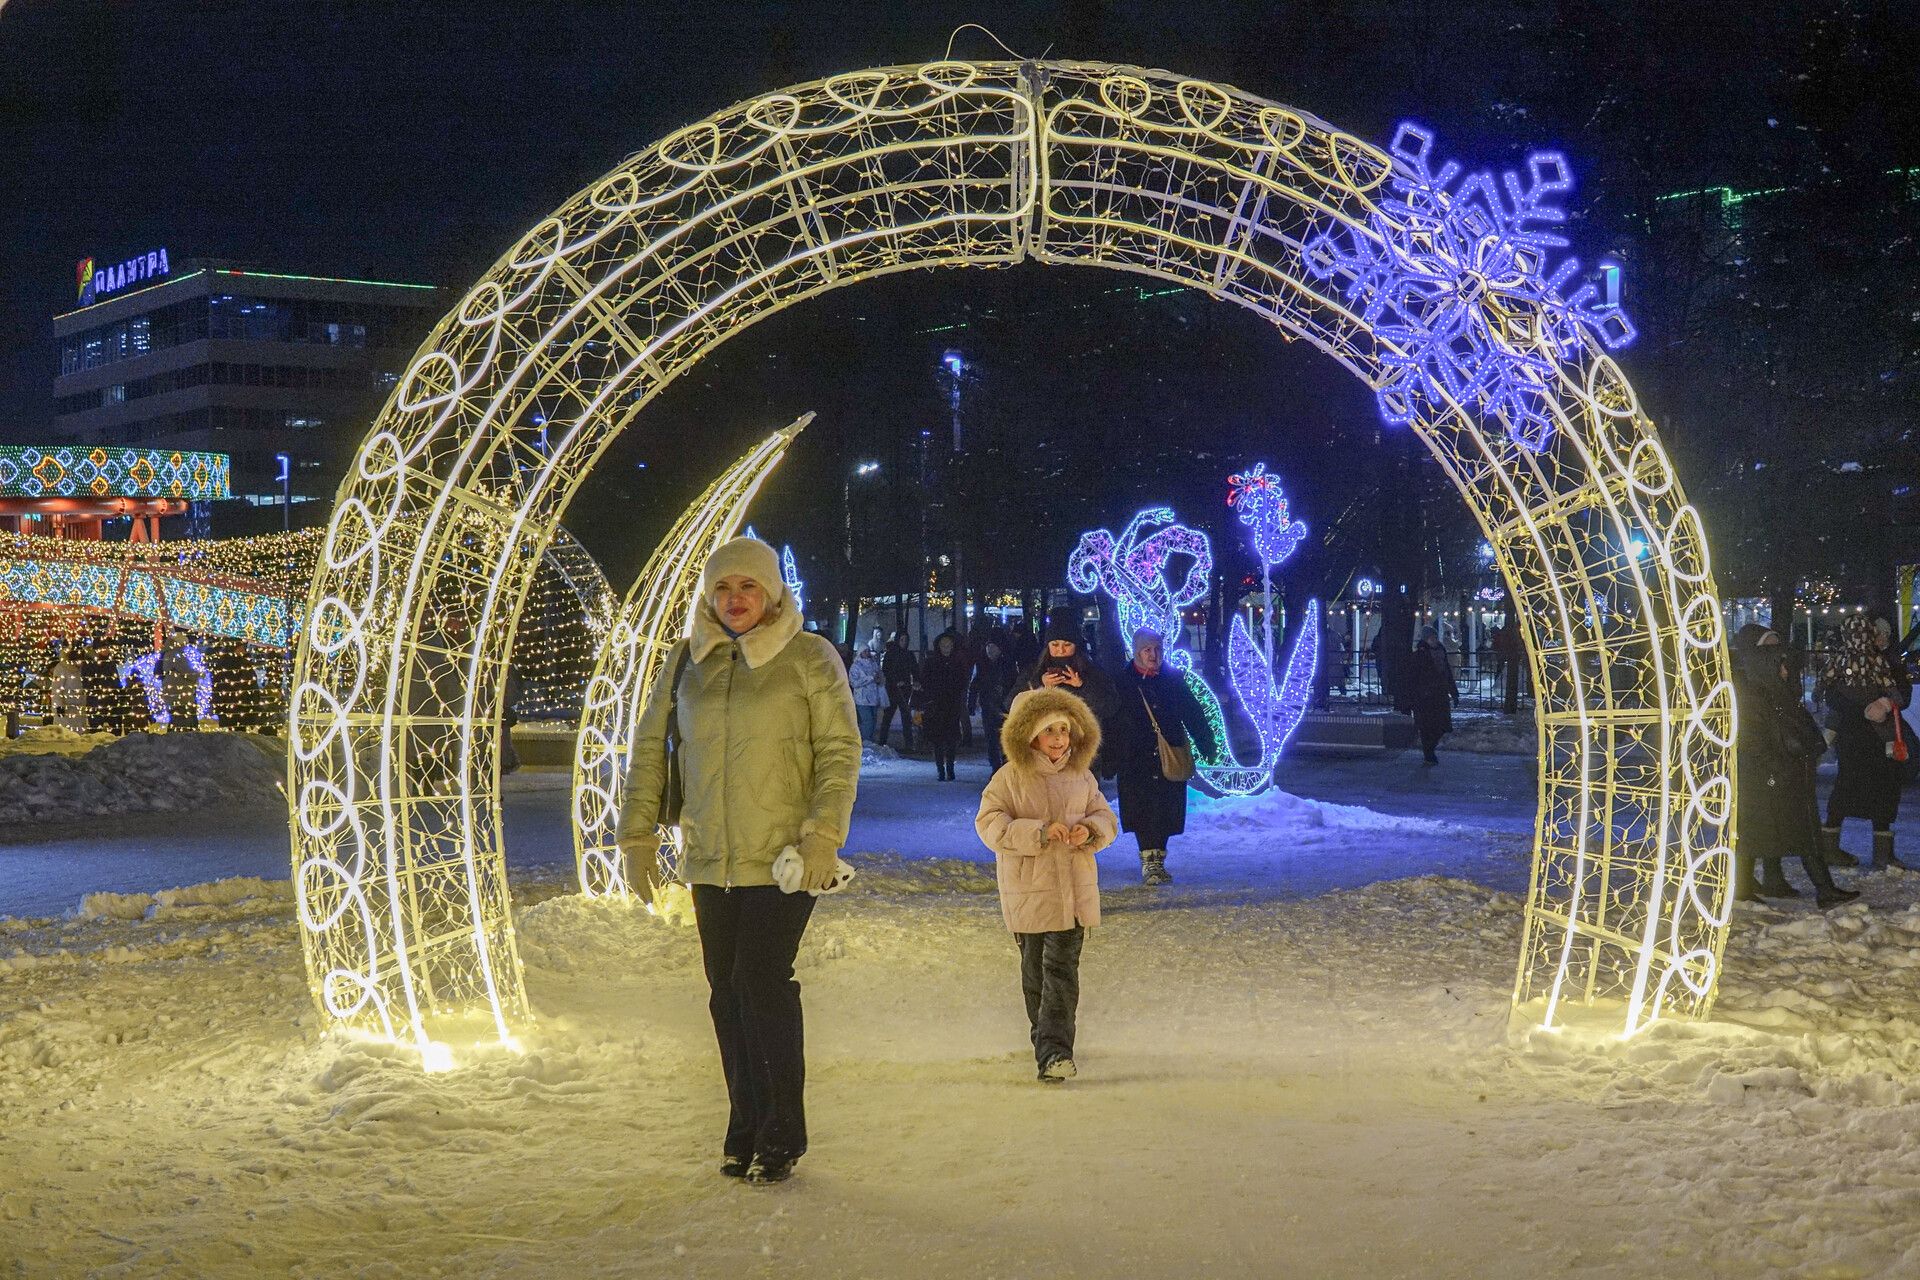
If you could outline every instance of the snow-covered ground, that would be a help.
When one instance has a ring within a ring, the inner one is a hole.
[[[1086,945],[1078,1080],[1054,1090],[1034,1084],[1012,951],[970,822],[985,765],[963,759],[961,783],[937,784],[926,761],[875,762],[866,772],[852,846],[861,874],[850,893],[822,903],[799,960],[808,1009],[811,1152],[787,1187],[748,1189],[714,1172],[724,1108],[693,932],[574,895],[560,775],[515,775],[505,806],[520,942],[538,1020],[521,1055],[473,1054],[452,1074],[425,1076],[404,1053],[318,1039],[285,879],[285,824],[209,809],[196,853],[188,815],[165,815],[169,853],[111,852],[63,829],[58,860],[14,832],[0,865],[20,855],[108,895],[68,894],[57,918],[0,920],[0,1251],[22,1276],[1074,1276],[1920,1276],[1920,875],[1840,873],[1868,897],[1826,917],[1805,904],[1740,909],[1715,1023],[1659,1027],[1627,1044],[1580,1031],[1512,1032],[1507,1021],[1533,794],[1528,759],[1461,755],[1424,770],[1410,754],[1290,760],[1284,792],[1241,803],[1197,803],[1167,891],[1139,887],[1129,844],[1102,860],[1107,919]],[[154,894],[253,840],[254,877]]]

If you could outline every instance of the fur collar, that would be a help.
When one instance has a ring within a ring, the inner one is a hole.
[[[1025,691],[1015,697],[1001,731],[1002,750],[1011,767],[1022,773],[1038,773],[1036,761],[1044,759],[1029,746],[1040,726],[1050,719],[1064,715],[1071,725],[1072,745],[1063,769],[1084,770],[1089,768],[1099,749],[1101,734],[1097,719],[1085,701],[1064,686]]]
[[[783,594],[782,599],[770,609],[759,625],[736,638],[749,669],[758,669],[776,657],[803,628],[803,621],[798,610],[792,607],[790,599]],[[695,611],[690,638],[691,661],[700,662],[732,641],[709,600],[703,600]]]

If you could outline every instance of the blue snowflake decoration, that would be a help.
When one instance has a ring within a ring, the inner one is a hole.
[[[1637,331],[1619,307],[1605,302],[1591,280],[1563,295],[1580,266],[1571,256],[1548,273],[1550,251],[1567,247],[1569,241],[1555,229],[1567,220],[1559,202],[1574,187],[1569,165],[1559,152],[1531,153],[1525,174],[1480,172],[1454,184],[1462,169],[1454,162],[1432,169],[1433,133],[1409,122],[1400,125],[1390,149],[1400,163],[1367,232],[1321,233],[1306,243],[1305,264],[1318,280],[1345,279],[1344,296],[1374,333],[1396,349],[1381,354],[1386,376],[1376,391],[1384,419],[1403,424],[1415,416],[1418,399],[1440,407],[1449,400],[1502,420],[1512,440],[1533,451],[1545,449],[1553,430],[1554,377],[1559,363],[1578,359],[1590,337],[1611,351],[1631,342]]]

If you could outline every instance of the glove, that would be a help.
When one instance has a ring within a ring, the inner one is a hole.
[[[800,886],[803,891],[817,893],[827,888],[834,878],[838,861],[838,847],[831,838],[819,833],[811,833],[801,837],[797,847],[804,867]]]

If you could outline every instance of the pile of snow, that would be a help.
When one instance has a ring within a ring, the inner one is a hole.
[[[902,758],[899,752],[888,744],[863,743],[862,754],[862,766],[871,766],[898,761]]]
[[[1249,839],[1263,845],[1309,846],[1353,841],[1356,834],[1383,835],[1439,835],[1462,832],[1460,828],[1435,820],[1384,814],[1370,809],[1303,798],[1275,787],[1252,797],[1211,798],[1194,792],[1189,800],[1188,836],[1201,838],[1209,851],[1227,850]]]
[[[261,905],[286,903],[292,900],[291,880],[266,880],[259,877],[231,877],[212,882],[162,890],[154,894],[101,892],[85,895],[77,912],[82,919],[130,921],[148,919],[160,920],[219,914],[237,904]]]
[[[277,803],[284,793],[285,743],[281,739],[229,732],[186,732],[159,734],[138,733],[112,740],[84,754],[11,754],[0,758],[0,823],[48,822],[131,813],[192,810],[204,807]]]
[[[1442,739],[1442,750],[1531,756],[1537,753],[1537,735],[1534,720],[1530,712],[1510,717],[1501,714],[1454,713],[1454,729]]]
[[[16,755],[74,755],[83,754],[114,740],[117,735],[107,732],[79,732],[57,724],[30,729],[11,739],[0,738],[0,758]]]

